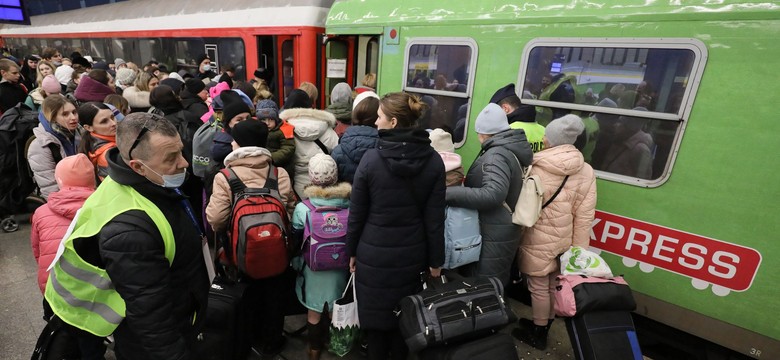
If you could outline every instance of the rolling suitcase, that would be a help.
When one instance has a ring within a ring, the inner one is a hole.
[[[246,293],[248,288],[247,284],[225,280],[221,277],[216,277],[211,287],[208,297],[208,306],[203,331],[198,335],[197,352],[200,359],[211,360],[221,360],[246,359],[250,348],[249,319],[251,319],[250,306]]]
[[[575,355],[576,360],[598,360],[609,359],[642,360],[643,358],[630,311],[591,311],[565,320],[567,329]]]
[[[429,348],[418,353],[418,360],[517,360],[518,356],[517,349],[514,340],[510,335],[502,333],[497,333],[484,338],[474,340],[460,344]]]

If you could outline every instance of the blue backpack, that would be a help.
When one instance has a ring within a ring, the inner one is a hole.
[[[445,228],[445,262],[442,267],[445,269],[453,269],[479,260],[482,243],[482,238],[480,232],[479,215],[477,210],[455,207],[447,207],[446,211]]]

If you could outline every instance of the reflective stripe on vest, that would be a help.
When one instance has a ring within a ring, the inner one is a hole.
[[[154,222],[161,234],[164,245],[164,255],[170,266],[173,261],[176,249],[172,229],[166,218],[157,206],[130,187],[121,185],[107,177],[100,186],[87,200],[75,220],[75,226],[72,233],[62,242],[63,251],[52,266],[45,292],[45,297],[55,314],[65,322],[75,327],[98,336],[109,336],[125,318],[125,303],[114,287],[106,271],[83,260],[75,250],[73,242],[77,239],[89,239],[97,236],[102,228],[117,215],[132,210],[144,211]],[[94,239],[96,247],[98,239]]]

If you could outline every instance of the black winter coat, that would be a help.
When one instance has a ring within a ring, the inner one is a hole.
[[[466,176],[464,186],[450,187],[446,190],[447,205],[479,210],[480,230],[483,242],[479,261],[459,268],[460,272],[468,276],[494,276],[499,278],[506,286],[509,282],[511,265],[518,248],[522,229],[511,221],[512,214],[509,209],[513,210],[522,187],[522,171],[518,162],[525,166],[530,165],[533,159],[533,153],[523,130],[507,130],[494,135],[483,143],[481,152],[470,168]]]
[[[180,92],[181,100],[184,109],[192,113],[200,119],[200,118],[209,111],[208,107],[204,101],[196,94],[192,94],[185,88]]]
[[[174,261],[170,266],[164,255],[164,247],[161,235],[150,217],[141,211],[129,211],[119,215],[103,227],[99,235],[99,245],[100,257],[117,291],[126,303],[126,317],[114,333],[118,358],[145,360],[160,359],[194,359],[196,355],[190,352],[205,315],[209,283],[201,248],[199,233],[180,204],[185,198],[171,190],[152,183],[129,168],[119,156],[118,148],[108,151],[109,176],[120,184],[131,186],[142,195],[157,205],[166,217],[173,231],[176,247]]]
[[[444,261],[445,173],[441,158],[430,145],[427,132],[417,129],[379,130],[380,139],[376,149],[367,150],[356,171],[352,189],[347,241],[351,257],[356,255],[356,287],[361,328],[373,330],[391,330],[397,328],[398,320],[393,311],[401,298],[421,291],[420,273],[431,267],[440,267]]]
[[[354,176],[361,159],[367,150],[375,148],[379,138],[377,129],[367,126],[352,126],[347,128],[340,140],[339,145],[335,147],[331,155],[337,164],[338,168],[338,176],[340,181],[353,182]]]

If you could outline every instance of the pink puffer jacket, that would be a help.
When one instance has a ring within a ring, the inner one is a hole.
[[[556,257],[573,245],[588,248],[591,225],[594,219],[596,202],[596,184],[594,171],[590,165],[585,162],[582,154],[572,145],[559,145],[534,154],[532,174],[539,175],[545,188],[545,203],[562,184],[565,176],[569,175],[567,182],[557,197],[543,210],[539,219],[534,226],[525,230],[519,251],[521,272],[533,276],[544,276],[558,269]]]
[[[38,264],[38,284],[43,294],[48,276],[47,269],[54,258],[60,243],[76,213],[81,207],[94,190],[88,188],[73,187],[51,193],[48,198],[47,203],[37,209],[32,217],[31,242],[34,256]]]

